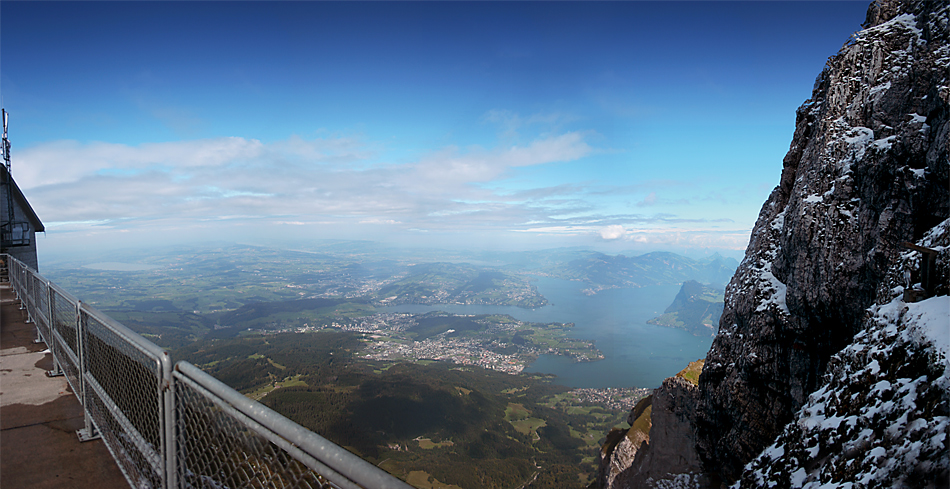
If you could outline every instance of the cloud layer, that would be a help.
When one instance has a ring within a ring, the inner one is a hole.
[[[482,241],[498,233],[627,241],[631,243],[705,242],[728,249],[744,245],[718,229],[687,229],[708,222],[702,218],[687,219],[668,214],[650,215],[611,211],[608,206],[595,203],[599,196],[621,193],[619,187],[594,182],[572,183],[502,190],[504,181],[520,168],[559,163],[581,163],[598,151],[588,143],[590,133],[567,132],[543,135],[525,143],[492,148],[449,146],[406,163],[394,164],[381,160],[379,146],[356,138],[340,137],[305,139],[297,136],[271,143],[235,137],[133,145],[57,141],[28,148],[18,155],[15,177],[52,233],[118,231],[185,232],[181,229],[251,229],[265,225],[270,228],[322,229],[336,237],[367,236],[353,231],[372,229],[384,240],[386,233],[434,233],[481,236]],[[653,191],[642,200],[652,205],[658,199]],[[685,231],[693,238],[670,238]]]

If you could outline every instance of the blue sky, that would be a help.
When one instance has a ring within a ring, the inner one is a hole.
[[[11,119],[13,174],[49,230],[39,241],[40,252],[222,239],[252,243],[298,243],[317,238],[370,239],[405,244],[525,249],[580,245],[610,251],[743,250],[760,207],[778,180],[794,127],[795,109],[810,96],[815,76],[863,21],[867,2],[517,2],[336,2],[64,2],[3,2],[0,6],[0,92]]]

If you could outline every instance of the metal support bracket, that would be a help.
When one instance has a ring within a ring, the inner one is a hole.
[[[51,378],[55,377],[64,376],[65,374],[60,365],[58,361],[57,362],[54,355],[53,369],[45,372],[46,376]]]
[[[101,438],[101,436],[97,429],[93,426],[79,430],[77,430],[76,433],[78,437],[80,442],[84,442],[93,441]]]

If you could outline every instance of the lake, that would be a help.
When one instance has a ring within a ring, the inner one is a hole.
[[[438,310],[456,314],[507,314],[524,321],[546,323],[555,322],[576,323],[571,336],[595,342],[606,358],[602,361],[577,363],[565,356],[543,355],[524,371],[556,374],[560,384],[575,388],[640,387],[658,387],[664,378],[674,375],[687,366],[688,362],[705,357],[712,341],[711,337],[696,337],[682,330],[646,324],[647,320],[660,315],[670,304],[679,290],[679,285],[604,290],[590,297],[580,291],[589,286],[584,283],[550,278],[541,278],[536,282],[539,292],[549,300],[549,305],[534,309],[505,306],[461,305],[402,305],[378,308],[380,312],[421,313]]]

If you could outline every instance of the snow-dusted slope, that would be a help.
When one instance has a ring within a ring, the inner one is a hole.
[[[950,356],[950,296],[940,295],[915,303],[904,303],[902,286],[890,287],[884,286],[882,302],[869,308],[870,317],[852,344],[832,358],[822,387],[811,395],[794,420],[762,454],[748,465],[737,487],[818,488],[822,487],[867,488],[947,487],[950,481]],[[919,243],[942,252],[938,260],[945,268],[950,257],[950,223],[949,219],[934,229]],[[893,268],[888,281],[892,283],[919,258],[919,252],[907,252]],[[938,278],[946,285],[948,277],[945,273]]]

